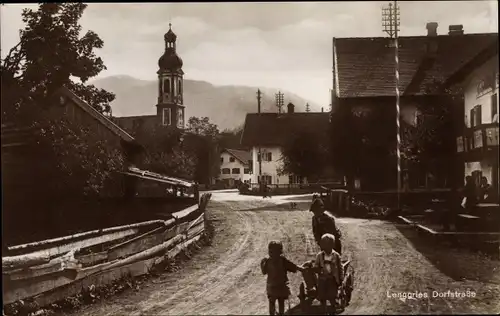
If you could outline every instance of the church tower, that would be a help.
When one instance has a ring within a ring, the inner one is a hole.
[[[184,115],[185,108],[183,104],[183,75],[184,73],[182,69],[183,63],[182,59],[176,54],[176,41],[177,37],[171,28],[171,24],[169,24],[169,31],[164,35],[165,47],[165,52],[158,60],[159,69],[157,73],[159,82],[158,93],[157,115],[162,126],[166,126],[176,127],[180,129],[184,129]]]

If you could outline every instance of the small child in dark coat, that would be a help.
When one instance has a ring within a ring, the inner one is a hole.
[[[291,293],[290,294],[289,282],[287,274],[289,272],[303,271],[303,267],[296,265],[283,256],[283,246],[281,242],[277,241],[270,241],[268,248],[269,256],[261,260],[261,267],[262,273],[267,276],[267,284],[266,288],[269,301],[269,311],[270,315],[276,315],[276,308],[275,304],[277,299],[279,308],[278,315],[284,315],[284,303]]]

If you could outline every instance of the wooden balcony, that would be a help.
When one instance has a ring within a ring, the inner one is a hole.
[[[464,134],[457,136],[457,153],[484,153],[492,151],[498,151],[499,141],[499,123],[491,123],[489,124],[484,124],[470,128],[465,129]]]

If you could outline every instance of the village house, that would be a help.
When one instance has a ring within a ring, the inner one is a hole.
[[[395,159],[388,159],[388,153],[396,145],[395,51],[390,38],[375,37],[373,38],[333,38],[333,70],[332,113],[343,107],[349,107],[355,115],[362,116],[375,113],[388,119],[383,122],[391,122],[392,117],[394,124],[381,123],[380,125],[369,127],[379,131],[384,128],[389,136],[385,143],[380,143],[379,148],[387,148],[369,154],[373,161],[370,174],[359,174],[361,189],[385,190],[396,187],[396,169]],[[448,35],[437,35],[438,23],[432,22],[427,24],[427,36],[399,36],[399,72],[400,110],[402,123],[415,126],[421,117],[418,108],[431,104],[437,104],[441,106],[457,106],[444,95],[432,92],[438,86],[485,48],[498,40],[498,34],[465,34],[461,25],[450,26]],[[408,165],[403,160],[403,173],[407,174],[409,188],[427,187],[429,179],[436,170],[424,170]],[[443,175],[435,181],[434,186],[445,187],[449,185],[448,175]]]
[[[221,151],[220,156],[220,171],[219,180],[223,181],[227,186],[232,187],[239,181],[246,183],[250,183],[251,179],[252,171],[252,167],[253,163],[251,157],[251,152],[242,150],[230,149],[226,148]]]
[[[491,194],[494,201],[498,203],[498,194],[500,187],[499,178],[499,98],[498,94],[499,82],[498,47],[498,36],[497,40],[461,68],[446,81],[446,86],[458,85],[463,88],[464,98],[464,110],[462,114],[465,129],[460,130],[457,139],[457,154],[458,162],[461,167],[462,180],[465,176],[473,176],[478,187],[483,175],[492,187]]]
[[[241,145],[246,147],[251,148],[252,166],[253,172],[250,179],[252,184],[262,183],[276,185],[282,185],[307,183],[307,179],[296,175],[282,174],[280,170],[282,166],[282,149],[288,137],[296,130],[308,130],[320,134],[326,132],[329,126],[329,113],[325,112],[295,112],[295,106],[290,102],[287,107],[287,113],[250,113],[246,115],[243,132],[241,138]]]

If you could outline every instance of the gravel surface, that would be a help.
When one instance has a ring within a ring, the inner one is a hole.
[[[267,242],[275,239],[283,241],[286,256],[293,262],[300,264],[313,258],[317,250],[311,232],[311,213],[307,212],[308,205],[300,202],[295,210],[290,208],[290,196],[267,199],[250,196],[240,196],[235,191],[214,192],[207,211],[215,226],[215,235],[212,244],[193,257],[178,273],[167,273],[149,282],[138,291],[129,291],[74,312],[79,315],[134,315],[241,314],[267,314],[267,300],[265,292],[265,277],[260,273],[259,262],[267,253]],[[444,249],[425,242],[408,226],[375,220],[339,218],[338,222],[344,234],[344,258],[352,259],[356,275],[352,300],[343,314],[363,314],[500,313],[500,262],[459,250]],[[299,314],[297,294],[299,285],[302,280],[300,274],[290,274],[292,294],[289,304],[292,314]],[[476,293],[474,298],[432,298],[433,292],[445,293],[449,290],[468,291]],[[406,299],[388,296],[415,291],[428,294],[427,298]],[[297,196],[301,201],[305,196]]]

